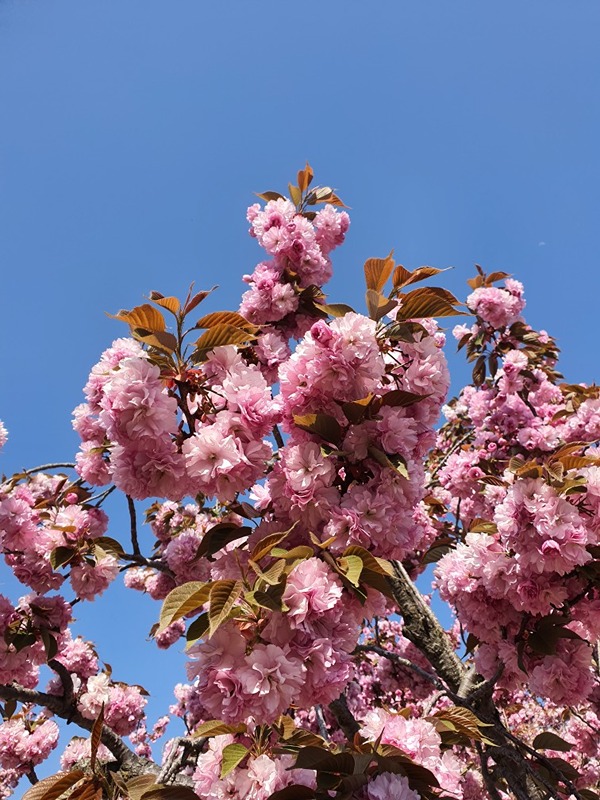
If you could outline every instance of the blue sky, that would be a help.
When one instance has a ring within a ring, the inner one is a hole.
[[[345,246],[337,251],[329,298],[363,308],[362,264],[367,257],[394,253],[409,269],[424,264],[452,268],[444,283],[463,298],[475,263],[513,273],[527,285],[527,320],[556,334],[563,351],[563,370],[570,381],[593,381],[596,375],[600,176],[600,4],[589,0],[506,0],[499,4],[448,0],[310,3],[167,0],[3,0],[0,4],[0,258],[2,282],[0,414],[12,436],[0,457],[1,472],[52,460],[71,460],[77,443],[70,426],[70,411],[78,402],[90,365],[126,327],[103,314],[135,305],[152,290],[183,295],[192,279],[198,288],[221,287],[208,310],[236,307],[244,287],[240,279],[261,256],[246,232],[245,211],[256,190],[283,189],[308,158],[320,183],[334,185],[351,209],[352,227]],[[81,632],[98,630],[102,653],[120,679],[142,682],[157,696],[155,716],[170,696],[163,675],[182,660],[176,654],[156,655],[143,639],[158,609],[143,598],[114,588],[105,601],[78,607]],[[119,537],[127,523],[123,505],[114,508],[112,535]],[[139,635],[123,623],[130,609],[140,623]],[[455,356],[456,388],[467,373]],[[9,577],[0,570],[0,591],[8,591]]]

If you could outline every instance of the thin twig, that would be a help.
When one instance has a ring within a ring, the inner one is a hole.
[[[134,566],[142,566],[157,570],[173,577],[173,573],[168,566],[158,558],[148,558],[140,554],[124,553],[119,556],[121,560],[131,562],[120,569],[125,570]]]
[[[277,425],[275,425],[273,429],[273,435],[277,444],[278,448],[280,448],[280,449],[284,447],[284,442],[280,431]]]
[[[31,767],[27,773],[26,772],[26,776],[29,781],[32,785],[35,785],[39,780],[39,779],[36,774],[34,767]]]
[[[389,660],[398,665],[414,672],[426,680],[440,690],[445,690],[445,688],[440,680],[436,676],[405,658],[393,652],[376,645],[357,645],[354,650],[354,654],[363,652],[368,653],[373,653]]]
[[[469,431],[455,443],[431,472],[428,484],[429,486],[437,474],[447,462],[451,455],[452,455],[473,435],[473,431]]]
[[[329,732],[328,732],[323,710],[322,705],[315,705],[314,707],[316,719],[320,734],[326,741],[330,740]]]
[[[90,503],[96,502],[97,506],[98,507],[112,492],[116,490],[116,486],[112,485],[106,490],[90,498],[85,502]]]
[[[27,470],[23,470],[20,474],[27,475],[33,474],[39,472],[44,472],[50,470],[61,468],[67,468],[74,469],[76,465],[71,462],[57,462],[53,463],[50,463],[31,468]]]
[[[137,520],[135,506],[132,498],[126,494],[130,518],[130,527],[132,547],[134,555],[138,556],[141,555],[138,538],[137,527]]]

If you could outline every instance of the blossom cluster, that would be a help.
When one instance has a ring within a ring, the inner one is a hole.
[[[479,387],[467,387],[445,413],[450,423],[441,431],[438,448],[448,454],[437,474],[436,497],[448,507],[462,527],[465,536],[439,563],[437,577],[441,595],[452,604],[463,626],[479,641],[475,659],[480,673],[489,678],[501,669],[500,684],[515,689],[527,682],[531,690],[561,705],[576,705],[591,695],[596,683],[592,666],[593,648],[600,635],[600,598],[589,570],[600,542],[599,503],[600,469],[595,463],[593,443],[600,437],[600,407],[596,391],[577,386],[577,402],[573,403],[572,389],[559,385],[554,367],[556,351],[547,334],[530,331],[516,316],[523,305],[522,286],[509,278],[505,288],[477,288],[467,300],[479,317],[470,330],[462,326],[455,334],[463,341],[485,343],[484,329],[499,358],[497,372]]]
[[[361,800],[488,797],[469,741],[490,745],[466,697],[449,691],[409,629],[409,618],[396,618],[393,582],[401,561],[413,577],[437,558],[436,587],[456,613],[456,624],[444,634],[449,651],[462,649],[516,733],[534,749],[538,730],[551,726],[549,757],[565,754],[580,789],[591,787],[600,775],[595,743],[600,728],[596,644],[600,636],[600,462],[595,455],[600,433],[600,392],[594,387],[560,384],[553,340],[523,323],[524,287],[503,273],[475,278],[467,303],[475,324],[456,326],[454,334],[474,365],[473,384],[444,407],[447,424],[435,431],[449,385],[443,334],[433,318],[457,313],[453,296],[444,290],[407,288],[440,271],[426,267],[411,273],[387,257],[366,263],[368,316],[328,303],[322,287],[331,278],[331,252],[345,239],[350,219],[331,189],[309,190],[312,173],[307,165],[290,200],[270,193],[247,211],[251,234],[267,254],[251,273],[238,311],[207,314],[188,330],[187,316],[208,293],[190,294],[184,304],[153,291],[150,301],[176,318],[177,335],[167,331],[162,312],[147,304],[117,316],[131,328],[131,337],[116,339],[92,369],[72,424],[81,437],[76,480],[32,469],[0,485],[0,552],[28,593],[15,603],[0,595],[0,687],[30,698],[49,668],[53,674],[41,695],[89,728],[98,719],[147,759],[170,719],[147,725],[145,690],[116,681],[90,642],[72,634],[73,605],[56,592],[69,586],[77,601],[96,599],[122,570],[126,586],[164,603],[152,635],[161,650],[187,639],[187,683],[176,685],[173,713],[196,739],[170,741],[164,750],[165,763],[179,764],[200,798],[265,800],[289,786],[289,797],[353,792]],[[50,712],[23,701],[20,709],[4,708],[0,729],[0,796],[4,796],[58,744],[58,727]],[[107,536],[108,518],[99,505],[114,486],[126,495],[132,520],[131,548]],[[75,736],[60,757],[65,772],[90,756],[103,764],[116,754]],[[154,501],[146,514],[153,555],[142,555],[133,501]],[[306,767],[305,750],[335,760],[336,770]],[[191,349],[185,337],[195,329],[206,330]],[[340,702],[355,725],[351,733],[339,712]],[[464,712],[471,727],[461,728],[458,712]],[[492,797],[509,797],[500,785]],[[381,290],[392,276],[390,296]],[[0,448],[7,436],[0,422]],[[309,210],[325,197],[325,208]]]

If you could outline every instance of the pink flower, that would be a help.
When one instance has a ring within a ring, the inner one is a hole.
[[[405,776],[387,772],[378,775],[368,784],[367,791],[368,800],[419,800],[420,795],[409,787],[408,780]]]
[[[119,567],[117,559],[109,555],[107,555],[102,558],[97,560],[94,566],[85,563],[72,567],[70,574],[70,578],[73,589],[79,598],[93,600],[97,596],[103,593],[110,583],[114,580],[118,573]]]
[[[334,611],[335,618],[340,618],[342,611],[340,601],[342,594],[342,586],[338,578],[331,571],[324,562],[316,558],[310,558],[295,567],[289,576],[283,596],[283,600],[289,608],[286,618],[292,626],[310,630],[311,622],[316,621],[328,612]]]
[[[264,645],[259,643],[245,659],[245,665],[239,671],[239,678],[246,700],[248,713],[265,722],[272,722],[289,707],[303,684],[303,671],[301,662],[297,658],[290,657],[278,646],[272,644]]]

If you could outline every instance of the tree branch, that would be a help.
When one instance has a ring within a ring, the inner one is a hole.
[[[329,704],[329,708],[335,717],[340,727],[344,733],[348,741],[352,742],[356,733],[358,733],[360,727],[356,719],[353,715],[348,706],[345,694],[341,694],[339,698]]]
[[[393,561],[392,565],[394,570],[394,576],[389,578],[390,585],[404,622],[403,635],[412,642],[433,666],[437,674],[454,693],[458,693],[466,669],[456,654],[448,636],[399,561]]]
[[[66,698],[23,687],[14,682],[7,685],[0,685],[0,698],[6,700],[15,700],[19,702],[41,706],[46,708],[54,714],[70,723],[71,722],[86,730],[91,731],[95,720],[88,720],[78,711],[73,701],[68,702]],[[122,739],[104,724],[101,735],[101,740],[113,755],[120,766],[128,765],[143,760],[129,749]]]

